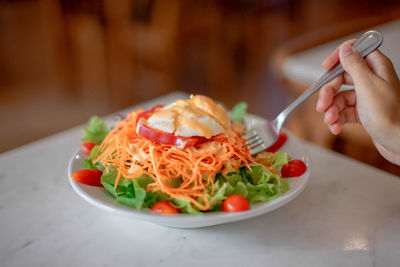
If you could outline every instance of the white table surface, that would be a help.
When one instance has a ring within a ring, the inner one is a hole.
[[[103,211],[91,205],[79,197],[70,186],[67,176],[67,163],[79,145],[83,133],[80,126],[0,155],[0,266],[296,266],[400,266],[400,179],[394,176],[341,155],[306,143],[312,160],[312,170],[310,184],[296,199],[275,211],[250,220],[200,229],[175,229],[134,220]],[[144,104],[150,106],[156,103],[165,103],[187,96],[181,93],[174,93]]]
[[[322,76],[325,71],[321,66],[321,64],[326,57],[339,45],[344,41],[361,36],[362,32],[360,33],[344,37],[295,54],[288,56],[283,63],[283,75],[290,80],[306,83],[312,83]],[[400,41],[400,20],[396,20],[391,22],[380,25],[370,29],[366,29],[365,31],[374,29],[379,31],[382,33],[384,40],[379,50],[391,59],[398,75],[400,78],[400,49],[399,45]]]

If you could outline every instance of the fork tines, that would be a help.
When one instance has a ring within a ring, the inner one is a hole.
[[[250,149],[250,153],[253,154],[255,154],[264,150],[265,150],[265,146],[264,142],[256,130],[253,130],[243,135],[243,138],[246,138],[245,145]]]

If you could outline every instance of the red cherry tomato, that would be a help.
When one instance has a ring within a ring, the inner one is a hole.
[[[280,148],[283,146],[287,139],[287,137],[286,133],[282,132],[281,132],[276,142],[270,146],[270,147],[265,150],[268,152],[275,152]]]
[[[290,160],[286,165],[282,166],[281,171],[281,176],[284,177],[296,177],[300,176],[305,172],[307,168],[304,162],[300,160]]]
[[[84,154],[89,155],[90,155],[91,151],[92,151],[93,147],[97,145],[97,143],[88,141],[84,141],[86,142],[82,142],[80,146],[80,149]]]
[[[157,214],[161,214],[168,215],[175,214],[179,213],[179,210],[173,206],[170,202],[166,201],[158,201],[151,207],[151,211]]]
[[[88,185],[102,187],[101,181],[102,171],[95,169],[85,169],[77,171],[71,174],[71,178],[75,180],[76,182]]]
[[[242,195],[236,194],[232,194],[234,195],[231,195],[224,200],[221,207],[222,211],[227,212],[236,212],[245,211],[250,209],[250,205],[248,200],[244,197]]]

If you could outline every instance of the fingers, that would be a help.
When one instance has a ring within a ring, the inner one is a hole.
[[[353,79],[354,83],[358,83],[361,85],[368,85],[370,76],[372,73],[366,61],[362,58],[360,54],[348,44],[345,43],[339,47],[339,58],[342,65],[344,69]]]
[[[320,89],[319,98],[316,106],[316,110],[319,112],[324,112],[331,106],[333,101],[336,94],[343,82],[343,77],[344,76],[340,75],[328,83]]]
[[[342,84],[354,85],[352,77],[346,72],[339,77],[334,79],[330,82],[321,88],[318,101],[316,107],[317,112],[325,112],[331,105],[334,97],[337,92],[340,88]],[[339,46],[326,58],[322,64],[323,69],[329,69],[333,67],[339,60],[339,56],[340,46]],[[343,43],[342,45],[352,45],[357,39],[352,39]]]
[[[327,70],[331,68],[338,62],[339,62],[339,46],[333,51],[331,53],[327,58],[323,61],[322,66],[325,70]],[[342,45],[344,44],[353,45],[356,40],[357,39],[352,39],[343,43]]]
[[[340,133],[343,128],[343,125],[346,123],[359,122],[358,118],[357,111],[355,107],[349,107],[343,110],[344,111],[339,112],[337,120],[330,124],[328,124],[328,128],[329,128],[332,134],[337,135]]]
[[[330,106],[325,110],[324,123],[327,124],[330,130],[334,135],[339,134],[342,128],[345,123],[354,122],[359,122],[358,114],[356,108],[356,96],[354,91],[344,91],[335,95]]]
[[[348,74],[344,74],[337,77],[328,83],[320,89],[318,100],[316,107],[317,112],[325,112],[332,104],[336,94],[339,90],[342,84],[353,84],[353,80],[351,78]]]
[[[346,84],[350,85],[354,84],[351,78],[348,74],[344,74],[339,76],[334,79],[321,88],[319,93],[319,97],[317,102],[316,109],[319,112],[324,112],[331,106],[333,101],[336,94],[339,90],[342,84]]]
[[[379,50],[375,50],[375,51],[368,55],[366,58],[368,65],[372,71],[374,73],[383,79],[387,81],[392,81],[392,79],[398,79],[392,63],[389,58],[382,54]]]
[[[331,68],[340,61],[348,74],[345,75],[345,84],[353,84],[353,79],[350,78],[356,74],[361,74],[357,77],[353,77],[356,79],[364,77],[366,73],[374,73],[386,81],[399,80],[395,71],[392,63],[389,58],[384,55],[378,50],[374,51],[366,57],[366,60],[363,60],[359,53],[353,49],[350,50],[349,46],[353,45],[356,39],[352,39],[342,43],[342,44],[333,51],[331,53],[322,63],[322,67],[327,70]],[[347,58],[343,55],[341,58],[341,52],[346,55],[350,54]],[[368,64],[363,64],[366,62]]]
[[[327,124],[332,124],[337,121],[339,120],[340,113],[344,112],[348,112],[348,110],[352,110],[351,109],[356,107],[356,96],[354,92],[355,91],[344,91],[336,95],[332,104],[325,112],[324,122]],[[342,122],[357,122],[357,117],[354,117],[350,114],[345,114],[345,116],[346,120]]]
[[[332,68],[339,60],[339,52],[338,48],[336,48],[322,63],[322,67],[326,70],[328,70]]]
[[[330,123],[326,123],[328,126],[332,134],[336,135],[340,133],[345,123],[350,123],[359,122],[356,107],[346,107],[345,109],[339,112],[338,112],[336,107],[337,114],[335,115],[337,119]]]

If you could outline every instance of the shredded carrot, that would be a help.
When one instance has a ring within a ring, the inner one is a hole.
[[[100,161],[107,170],[112,166],[117,169],[118,173],[115,184],[117,186],[121,176],[127,179],[134,179],[145,173],[153,178],[154,182],[148,185],[147,191],[161,191],[172,197],[189,201],[201,210],[208,210],[210,206],[204,190],[210,185],[214,194],[215,187],[214,183],[215,175],[219,172],[225,174],[244,165],[251,170],[250,163],[255,163],[254,159],[250,156],[249,151],[244,143],[245,139],[235,132],[225,133],[214,136],[212,140],[201,145],[214,145],[217,149],[188,148],[183,149],[170,145],[157,144],[141,136],[136,133],[138,115],[144,110],[138,110],[131,113],[112,130],[101,144],[92,162]],[[180,181],[178,186],[171,185],[174,180]],[[274,173],[277,173],[268,167],[264,166]]]

